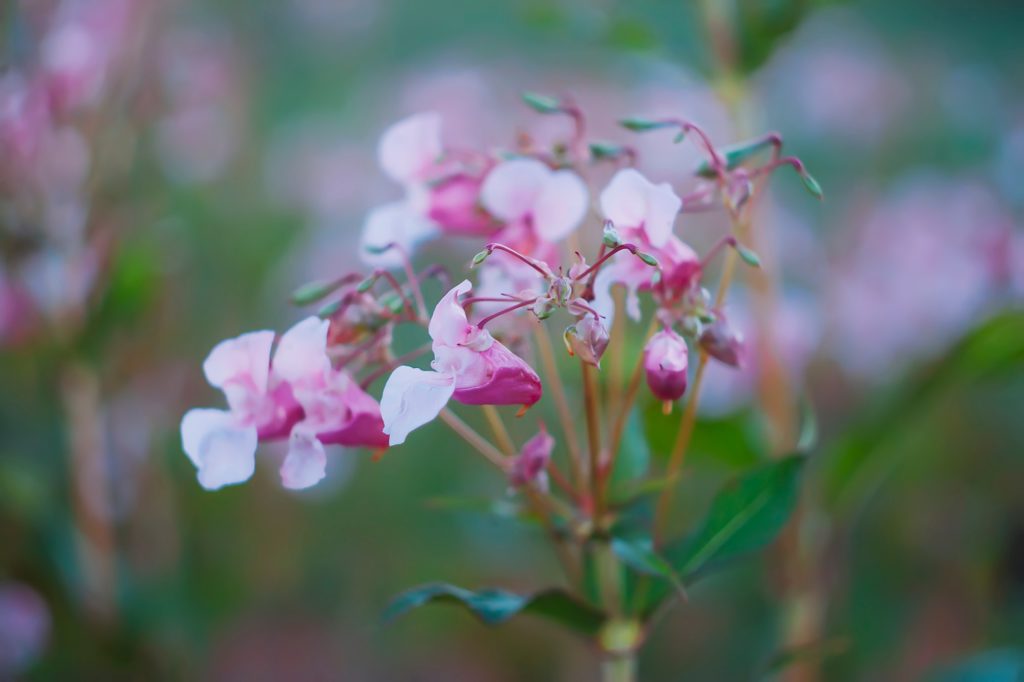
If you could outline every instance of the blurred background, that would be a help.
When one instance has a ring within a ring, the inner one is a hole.
[[[587,113],[595,135],[636,144],[644,173],[685,187],[698,155],[659,136],[634,137],[614,124],[626,115],[683,115],[701,124],[722,144],[777,129],[825,187],[826,202],[809,200],[794,177],[780,172],[759,210],[760,251],[779,293],[767,319],[740,288],[730,306],[752,340],[770,334],[784,357],[783,380],[815,416],[819,431],[798,526],[807,569],[798,603],[780,605],[778,551],[696,585],[687,604],[661,621],[639,663],[643,680],[756,680],[769,678],[792,617],[808,622],[816,680],[1019,680],[1024,663],[1024,45],[1024,6],[1013,1],[607,0],[291,0],[5,0],[0,6],[0,679],[588,680],[595,674],[585,645],[539,621],[486,630],[460,612],[434,608],[381,630],[378,615],[393,593],[433,579],[529,590],[557,580],[557,565],[539,535],[493,513],[455,509],[451,499],[503,494],[503,484],[436,424],[376,463],[363,452],[332,452],[326,481],[299,495],[280,488],[272,449],[262,451],[253,481],[213,494],[202,491],[180,446],[177,426],[185,409],[222,401],[203,381],[200,362],[217,341],[255,328],[284,329],[303,314],[286,302],[296,284],[358,268],[355,245],[366,211],[401,194],[376,168],[376,138],[389,123],[424,109],[443,113],[448,138],[464,146],[508,146],[525,130],[539,139],[564,133],[564,122],[541,117],[518,103],[521,90],[572,94]],[[709,372],[682,505],[697,516],[721,481],[765,456],[764,396],[756,362],[747,370]],[[664,458],[676,424],[651,404],[632,446]],[[679,234],[701,248],[721,233],[720,218],[682,219]],[[427,249],[418,258],[460,265],[476,248]]]

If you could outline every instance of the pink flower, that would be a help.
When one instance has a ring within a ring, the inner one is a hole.
[[[522,449],[513,461],[509,474],[510,482],[515,486],[525,486],[536,480],[542,488],[547,488],[547,475],[545,471],[555,444],[554,438],[549,434],[542,423],[541,430],[523,445]]]
[[[381,400],[381,411],[384,422],[384,432],[390,436],[390,445],[403,443],[410,432],[434,419],[451,398],[466,404],[531,405],[539,400],[542,390],[539,378],[532,368],[483,329],[469,323],[465,311],[457,299],[471,290],[472,286],[467,279],[448,292],[435,308],[428,327],[434,354],[431,372],[405,366],[398,367],[387,380]]]
[[[662,401],[673,401],[682,397],[687,387],[688,349],[683,338],[670,329],[664,329],[653,336],[647,344],[644,351],[644,365],[647,383],[652,393]]]
[[[305,488],[323,478],[326,461],[324,443],[384,447],[383,426],[376,404],[343,372],[332,368],[325,349],[329,323],[312,316],[296,324],[282,336],[271,360],[274,332],[266,331],[252,332],[217,344],[202,366],[208,382],[225,393],[229,410],[194,409],[185,414],[181,426],[183,448],[197,468],[200,484],[210,490],[247,480],[254,472],[257,442],[291,437],[289,452],[281,469],[283,484],[290,488]]]
[[[490,213],[506,223],[506,228],[498,240],[528,255],[542,259],[546,257],[537,251],[537,244],[552,244],[568,236],[582,221],[587,211],[588,193],[586,186],[577,174],[569,170],[553,170],[537,159],[519,158],[502,162],[487,175],[481,190],[481,202]]]
[[[744,344],[742,335],[725,317],[723,313],[718,313],[716,319],[702,331],[699,340],[700,346],[708,355],[725,364],[734,367],[740,367],[744,353]]]
[[[367,220],[362,234],[364,260],[371,264],[384,267],[394,267],[400,264],[401,255],[397,253],[373,254],[374,249],[395,242],[407,250],[439,231],[464,235],[486,235],[495,232],[497,225],[481,206],[479,200],[483,174],[490,164],[485,163],[483,168],[474,168],[446,155],[441,138],[441,120],[438,114],[430,112],[414,115],[394,124],[383,133],[378,148],[378,161],[385,174],[405,188],[406,196],[404,200],[392,203],[373,211]]]
[[[603,215],[613,223],[624,240],[657,257],[662,274],[662,286],[672,291],[689,287],[699,275],[700,268],[698,255],[672,233],[673,226],[682,203],[667,183],[655,185],[634,169],[623,169],[616,174],[600,196]],[[595,308],[610,319],[615,312],[609,289],[614,285],[621,284],[627,288],[626,311],[633,320],[640,318],[638,291],[651,288],[652,269],[635,257],[619,254],[599,272],[595,281]]]

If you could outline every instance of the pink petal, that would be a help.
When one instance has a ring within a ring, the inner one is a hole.
[[[274,354],[272,368],[275,376],[294,384],[306,381],[314,381],[320,379],[330,368],[330,361],[326,353],[327,337],[330,321],[311,316],[297,323],[282,335]]]
[[[181,424],[181,433],[183,448],[198,470],[198,480],[203,487],[209,490],[215,490],[223,486],[243,482],[252,476],[255,466],[254,457],[257,445],[257,431],[255,426],[241,426],[229,412],[211,409],[193,409],[186,413]]]
[[[226,340],[217,344],[203,363],[203,370],[208,382],[214,387],[223,389],[227,383],[244,383],[258,393],[264,393],[267,388],[270,362],[270,354],[275,334],[271,331],[259,331],[241,335],[235,338]]]
[[[588,207],[588,192],[586,186],[577,174],[568,170],[561,170],[551,174],[542,187],[534,203],[533,214],[533,226],[540,238],[550,242],[556,242],[568,236],[584,218]]]
[[[312,434],[303,432],[300,428],[296,428],[292,433],[289,443],[289,449],[285,459],[279,471],[284,487],[291,489],[304,489],[314,485],[324,478],[326,466],[326,455],[323,444]]]
[[[552,172],[546,165],[535,159],[515,159],[501,162],[487,175],[481,190],[481,203],[493,215],[507,222],[514,222],[532,213],[536,201]]]
[[[377,267],[390,268],[402,267],[403,261],[401,251],[394,249],[379,253],[375,251],[390,244],[396,244],[408,253],[412,252],[418,243],[435,233],[435,227],[405,200],[384,205],[371,211],[364,224],[360,247],[360,257],[366,264]]]
[[[672,227],[681,205],[681,201],[675,194],[668,182],[655,185],[634,169],[623,169],[616,174],[602,193],[600,199],[602,213],[620,229],[631,228],[643,228],[652,245],[659,247],[665,243],[672,232]]]
[[[471,291],[472,285],[469,280],[464,280],[447,292],[434,309],[428,327],[428,333],[436,344],[456,346],[465,341],[468,324],[468,320],[464,309],[458,300],[461,296]]]
[[[450,399],[454,391],[455,381],[453,376],[402,366],[396,369],[389,378],[384,388],[381,400],[381,414],[384,424],[383,432],[390,436],[389,443],[394,446],[403,443],[411,431],[435,419]]]
[[[531,405],[537,402],[542,394],[542,387],[538,375],[528,364],[499,342],[494,341],[488,349],[477,354],[486,367],[486,377],[482,382],[467,386],[460,381],[453,395],[454,399],[465,404],[480,405],[484,404],[497,405]]]
[[[378,147],[378,161],[384,172],[399,183],[408,184],[421,181],[430,168],[439,158],[443,151],[441,139],[441,119],[438,113],[428,112],[414,115],[395,123],[384,132]]]

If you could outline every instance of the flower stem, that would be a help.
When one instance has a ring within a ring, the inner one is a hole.
[[[500,414],[495,406],[491,405],[482,405],[483,411],[493,432],[498,445],[508,457],[516,454],[516,448],[509,434]]]
[[[636,678],[636,661],[635,654],[621,655],[605,659],[601,665],[601,678],[602,682],[635,682]]]
[[[604,506],[602,498],[601,475],[601,468],[600,464],[601,452],[599,414],[599,404],[600,398],[594,375],[594,369],[590,364],[581,361],[587,431],[589,450],[589,470],[591,493],[595,519],[600,519]]]
[[[440,413],[439,417],[461,437],[489,461],[505,474],[506,471],[505,458],[498,449],[456,415],[448,408],[444,408]]]
[[[539,321],[535,321],[533,325],[535,344],[543,365],[546,377],[554,398],[568,450],[571,470],[577,489],[577,495],[583,491],[584,481],[580,446],[574,426],[565,391],[557,366],[549,337],[545,328]]]

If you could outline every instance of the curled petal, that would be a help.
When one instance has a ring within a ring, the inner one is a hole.
[[[314,485],[324,478],[326,467],[326,455],[323,444],[315,435],[304,431],[300,428],[295,428],[292,433],[289,442],[289,449],[285,459],[279,471],[284,487],[291,489],[304,489]]]
[[[384,205],[371,211],[364,224],[361,240],[360,251],[361,259],[370,266],[389,268],[396,268],[402,266],[403,258],[399,250],[392,249],[380,251],[391,244],[396,244],[407,252],[411,252],[419,242],[431,236],[435,231],[433,224],[419,213],[405,200]]]
[[[273,368],[274,374],[291,383],[314,380],[323,376],[330,368],[330,361],[326,353],[327,337],[330,321],[311,316],[297,323],[282,335],[273,358]]]
[[[421,370],[401,365],[390,376],[384,388],[380,404],[385,434],[389,435],[389,445],[397,445],[403,443],[411,431],[435,419],[450,399],[455,389],[455,380],[454,376]]]
[[[589,197],[586,186],[575,172],[567,170],[561,170],[551,174],[545,182],[536,198],[533,208],[534,228],[541,239],[551,242],[558,241],[566,237],[578,226],[585,216]]]
[[[442,154],[441,131],[441,119],[439,113],[427,112],[414,115],[395,123],[385,131],[381,138],[378,148],[378,160],[381,167],[390,177],[402,184],[408,184],[423,180],[426,173]]]
[[[460,297],[471,291],[472,285],[469,280],[464,280],[447,292],[437,305],[434,310],[428,325],[428,332],[434,342],[441,345],[454,346],[460,345],[466,338],[468,320],[464,309],[459,301]]]
[[[491,214],[507,222],[514,222],[528,215],[533,211],[536,201],[552,172],[546,165],[535,159],[522,158],[505,161],[498,165],[487,175],[481,190],[481,203]]]
[[[672,227],[682,203],[668,183],[653,184],[635,169],[623,169],[616,174],[600,196],[601,208],[604,216],[620,228],[643,228],[647,238],[653,246],[660,247],[667,241],[672,232]]]
[[[201,485],[208,490],[215,490],[223,486],[243,482],[252,476],[255,466],[255,453],[257,445],[257,431],[255,426],[240,425],[230,412],[212,409],[193,409],[186,413],[181,424],[181,433],[183,448],[198,470],[198,479]]]
[[[271,349],[275,335],[273,331],[258,331],[241,335],[218,343],[203,363],[203,370],[208,382],[214,387],[222,389],[229,383],[243,384],[249,389],[261,394],[267,390]]]

